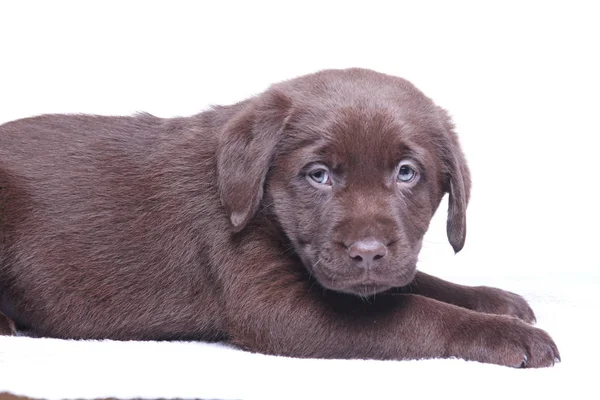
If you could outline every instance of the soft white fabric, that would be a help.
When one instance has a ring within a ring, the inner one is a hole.
[[[247,353],[222,344],[147,342],[69,341],[20,337],[0,337],[0,392],[7,391],[17,394],[49,399],[114,397],[119,398],[292,399],[323,398],[404,398],[408,396],[462,398],[539,398],[598,398],[595,381],[598,377],[598,331],[595,325],[600,302],[596,297],[600,281],[595,275],[575,277],[536,278],[523,281],[512,278],[496,279],[496,285],[524,294],[531,303],[538,317],[538,326],[549,331],[559,346],[564,361],[552,368],[533,370],[521,370],[458,360],[387,361],[294,359]],[[454,277],[463,283],[476,283],[477,278]]]

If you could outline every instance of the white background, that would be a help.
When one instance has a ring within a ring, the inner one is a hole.
[[[450,247],[443,243],[443,214],[434,221],[422,258],[424,268],[443,274],[436,257],[445,254],[444,264],[451,263],[454,273],[471,273],[517,275],[599,273],[599,258],[598,155],[600,71],[598,13],[591,2],[403,2],[180,2],[52,2],[4,2],[0,9],[0,122],[43,113],[76,112],[123,115],[143,110],[164,117],[195,114],[210,104],[228,104],[264,90],[270,83],[326,68],[365,67],[407,78],[452,114],[472,170],[474,183],[465,251],[450,259]]]
[[[506,1],[320,2],[142,2],[27,2],[0,3],[0,122],[43,113],[66,113],[129,114],[142,110],[164,117],[195,114],[211,104],[229,104],[263,91],[270,83],[327,68],[365,67],[407,78],[453,115],[473,176],[472,200],[469,208],[467,245],[456,257],[445,239],[445,203],[432,223],[421,258],[421,267],[440,276],[480,280],[490,285],[502,277],[530,280],[540,294],[547,279],[557,282],[588,281],[600,277],[599,137],[600,49],[600,17],[593,1]]]
[[[445,239],[444,203],[432,225],[421,257],[423,269],[442,275],[533,277],[543,275],[574,277],[600,274],[599,140],[600,88],[600,18],[591,1],[499,2],[303,2],[109,2],[22,2],[0,3],[0,122],[45,113],[130,114],[141,110],[165,117],[196,114],[211,104],[229,104],[263,91],[270,83],[327,68],[365,67],[407,78],[452,114],[473,174],[473,193],[468,215],[468,234],[465,249],[455,257]]]

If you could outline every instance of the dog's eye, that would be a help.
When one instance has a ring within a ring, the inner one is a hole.
[[[331,185],[330,174],[328,170],[324,168],[319,168],[313,170],[309,172],[307,176],[314,182],[321,185]]]
[[[409,164],[402,162],[404,163],[401,163],[398,171],[398,175],[397,177],[398,181],[406,183],[414,181],[417,175],[417,174],[414,168]]]

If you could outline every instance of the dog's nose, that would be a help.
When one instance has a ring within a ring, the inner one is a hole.
[[[387,253],[387,248],[383,243],[373,238],[363,239],[355,242],[348,247],[348,253],[351,259],[353,259],[360,268],[370,268],[374,265],[376,261],[384,257]]]

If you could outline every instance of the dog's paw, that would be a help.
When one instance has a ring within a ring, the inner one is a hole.
[[[544,331],[525,323],[517,318],[506,316],[493,316],[489,315],[476,321],[465,324],[455,337],[455,345],[454,350],[458,356],[470,360],[519,368],[532,368],[549,367],[560,361],[560,356],[557,346],[549,335]]]
[[[473,288],[473,295],[471,299],[471,309],[475,311],[487,313],[512,316],[528,323],[536,323],[536,318],[533,311],[524,298],[517,294],[496,288],[483,286]]]

